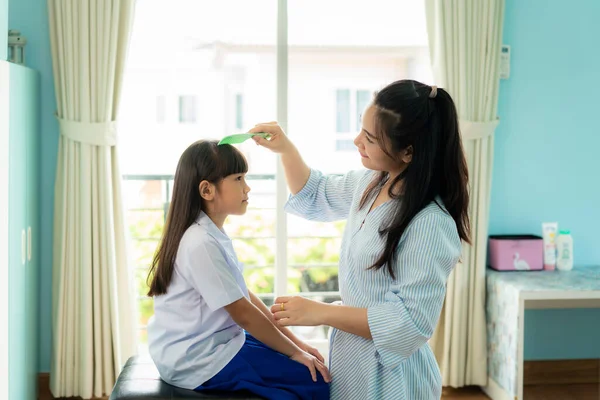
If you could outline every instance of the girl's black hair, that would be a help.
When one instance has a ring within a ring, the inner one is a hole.
[[[148,276],[149,286],[148,296],[158,296],[166,293],[172,278],[176,255],[181,239],[188,228],[195,222],[203,208],[203,201],[200,195],[199,188],[200,183],[205,180],[211,183],[216,184],[229,175],[245,173],[249,170],[246,160],[240,151],[230,145],[218,145],[216,140],[201,140],[192,144],[184,151],[179,160],[175,176],[172,197],[168,212],[167,219],[159,245],[153,259]]]

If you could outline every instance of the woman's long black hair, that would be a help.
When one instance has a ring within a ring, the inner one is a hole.
[[[389,225],[380,232],[386,236],[385,249],[372,268],[379,269],[385,265],[390,275],[394,278],[393,265],[399,240],[413,218],[425,207],[439,197],[447,211],[454,220],[461,240],[470,244],[470,224],[468,214],[469,195],[468,188],[468,172],[460,135],[457,111],[451,96],[443,89],[434,87],[412,80],[402,80],[390,84],[374,96],[376,135],[382,145],[384,151],[390,158],[398,158],[399,152],[411,148],[412,159],[403,172],[393,179],[389,188],[389,197],[397,200],[401,195]],[[382,172],[369,186],[363,196],[360,204],[361,209],[388,178],[388,173]]]

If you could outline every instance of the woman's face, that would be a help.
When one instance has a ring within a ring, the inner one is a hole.
[[[380,142],[375,133],[375,117],[376,109],[374,105],[370,105],[363,114],[362,121],[362,128],[357,137],[355,138],[354,143],[357,147],[360,154],[362,163],[365,168],[378,171],[390,172],[391,174],[398,173],[403,170],[410,161],[412,157],[405,150],[391,157],[386,154],[383,149],[385,144]]]

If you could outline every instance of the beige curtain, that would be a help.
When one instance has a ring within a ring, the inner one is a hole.
[[[444,386],[487,385],[487,358],[485,304],[485,281],[488,223],[493,156],[494,131],[498,123],[497,110],[499,83],[499,69],[504,11],[504,0],[426,0],[426,14],[431,61],[436,84],[448,90],[456,102],[469,171],[471,200],[469,213],[472,226],[472,246],[464,246],[462,263],[457,266],[449,279],[444,309],[438,326],[430,342],[441,368]]]
[[[55,190],[52,326],[53,342],[50,383],[54,397],[80,396],[85,399],[109,394],[122,365],[136,349],[134,305],[127,262],[123,205],[121,201],[120,174],[118,165],[116,120],[125,60],[132,24],[135,0],[48,0],[53,67],[60,135]]]

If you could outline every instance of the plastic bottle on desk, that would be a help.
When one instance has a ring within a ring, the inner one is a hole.
[[[557,270],[567,271],[573,269],[573,240],[569,230],[561,230],[558,235],[556,240],[557,252]]]

